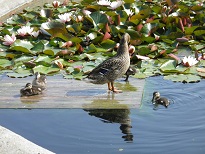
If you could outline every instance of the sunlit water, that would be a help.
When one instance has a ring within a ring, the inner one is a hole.
[[[205,101],[204,96],[205,92],[205,81],[190,84],[176,83],[169,81],[162,80],[162,77],[147,78],[141,109],[97,110],[69,109],[43,109],[25,110],[3,109],[0,110],[0,125],[1,125],[50,150],[57,153],[74,154],[92,153],[96,154],[131,153],[147,154],[148,153],[159,154],[163,153],[170,154],[180,154],[184,153],[189,154],[205,154]],[[163,106],[154,107],[151,102],[153,91],[159,91],[163,97],[164,96],[172,100],[170,105],[167,109]]]

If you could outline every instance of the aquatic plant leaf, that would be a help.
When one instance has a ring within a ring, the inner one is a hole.
[[[8,19],[7,18],[7,23],[12,25],[21,24],[25,24],[25,21],[22,16],[18,15],[13,15],[13,16]]]
[[[12,78],[24,78],[33,74],[30,72],[25,71],[27,72],[24,73],[12,72],[5,74],[8,76]]]
[[[42,53],[44,49],[44,43],[41,41],[37,42],[35,45],[34,43],[34,47],[30,50],[33,50],[31,51],[37,54],[40,53]]]
[[[21,56],[21,57],[14,59],[14,63],[15,63],[22,62],[20,63],[27,61],[29,61],[33,59],[33,57],[29,56]]]
[[[41,65],[39,65],[33,68],[34,73],[37,72],[44,74],[50,74],[55,73],[60,71],[61,70],[57,67],[49,67]]]
[[[170,72],[168,73],[173,72],[171,73],[175,72],[178,72],[178,70],[176,70],[176,64],[177,64],[175,60],[169,60],[165,62],[161,65],[160,70],[163,72]]]
[[[36,54],[34,52],[30,50],[33,46],[29,41],[21,40],[17,39],[11,46],[10,49],[12,50],[19,51],[25,53],[32,54]]]
[[[92,24],[93,22],[94,27],[97,27],[99,23],[107,23],[108,21],[107,16],[106,15],[101,13],[98,11],[94,12],[93,11],[90,15],[91,19],[92,19]]]
[[[71,74],[63,74],[63,77],[66,79],[73,79],[73,75]]]
[[[4,59],[0,59],[0,70],[2,68],[6,68],[10,66],[12,66],[12,62],[10,60]]]
[[[194,82],[198,82],[202,79],[198,76],[190,74],[186,75],[180,74],[176,75],[178,74],[172,74],[170,75],[164,76],[164,79],[168,80],[172,80],[174,82],[181,82],[185,83]]]
[[[51,36],[52,37],[57,37],[63,39],[64,41],[68,41],[69,39],[69,37],[70,39],[72,35],[68,33],[67,29],[66,28],[64,23],[62,23],[55,21],[51,21],[53,22],[49,22],[43,23],[41,24],[41,28],[42,28],[48,32]]]
[[[100,45],[101,45],[102,48],[107,49],[114,48],[116,46],[116,42],[109,39],[102,41]]]
[[[35,62],[35,63],[47,65],[47,64],[50,65],[51,65],[51,62],[55,59],[53,58],[48,57],[50,56],[43,55],[41,56],[40,54],[34,62]]]

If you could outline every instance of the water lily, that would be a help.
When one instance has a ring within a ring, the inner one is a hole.
[[[39,31],[33,31],[31,34],[31,36],[36,37],[34,38],[38,37],[39,33]]]
[[[23,36],[25,36],[29,34],[30,36],[33,31],[33,27],[32,29],[30,26],[22,26],[21,28],[17,30],[18,35]]]
[[[117,0],[119,1],[113,1],[110,5],[110,7],[107,7],[114,10],[115,9],[119,7],[125,3],[121,0]]]
[[[84,15],[90,15],[92,12],[88,10],[84,10],[82,11]]]
[[[77,17],[77,22],[83,21],[83,16],[79,15]]]
[[[12,44],[16,41],[16,37],[13,33],[11,36],[7,35],[4,36],[4,40],[3,44],[8,46]]]
[[[58,15],[59,19],[57,19],[61,22],[65,23],[70,21],[71,19],[72,13],[66,13]]]
[[[53,4],[54,8],[58,8],[60,6],[60,2],[58,1],[53,1],[52,6]]]
[[[112,3],[108,0],[100,0],[96,3],[99,5],[106,6],[110,6],[111,4]]]
[[[196,60],[197,59],[190,56],[187,57],[186,55],[182,60],[182,64],[187,67],[189,67],[193,66],[199,62]]]

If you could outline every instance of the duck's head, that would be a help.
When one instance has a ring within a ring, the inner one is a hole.
[[[153,98],[155,98],[160,97],[160,93],[156,91],[154,92],[153,93]]]
[[[120,41],[120,44],[122,44],[126,42],[127,43],[131,42],[130,41],[130,35],[127,33],[125,33],[122,37]]]
[[[32,84],[31,83],[27,83],[25,87],[28,88],[32,88]]]

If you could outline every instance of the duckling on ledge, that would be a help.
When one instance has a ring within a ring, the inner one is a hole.
[[[33,87],[31,83],[27,83],[25,87],[20,90],[21,97],[22,96],[28,96],[37,95],[42,93],[42,90],[39,88]]]
[[[21,97],[22,96],[31,96],[33,92],[32,91],[32,84],[31,83],[27,83],[25,87],[20,90]]]
[[[37,89],[38,88],[42,89],[40,90],[45,90],[46,88],[46,75],[40,75],[40,73],[38,72],[35,73],[35,78],[33,79],[32,84],[33,88]]]
[[[163,97],[160,97],[160,93],[158,92],[154,92],[153,94],[152,103],[155,104],[160,104],[166,107],[167,108],[170,103],[170,102],[167,98]]]
[[[106,60],[100,64],[89,73],[87,77],[91,83],[98,84],[103,84],[107,83],[108,85],[108,89],[116,93],[121,92],[123,91],[117,90],[114,86],[114,82],[117,78],[121,77],[125,74],[128,69],[130,65],[130,59],[128,47],[128,43],[130,42],[130,35],[127,33],[125,33],[122,37],[120,41],[120,44],[118,48],[117,53],[115,56],[110,58]]]
[[[127,82],[130,75],[134,75],[138,72],[137,71],[133,66],[130,66],[125,74],[126,76],[125,82],[126,80]]]

